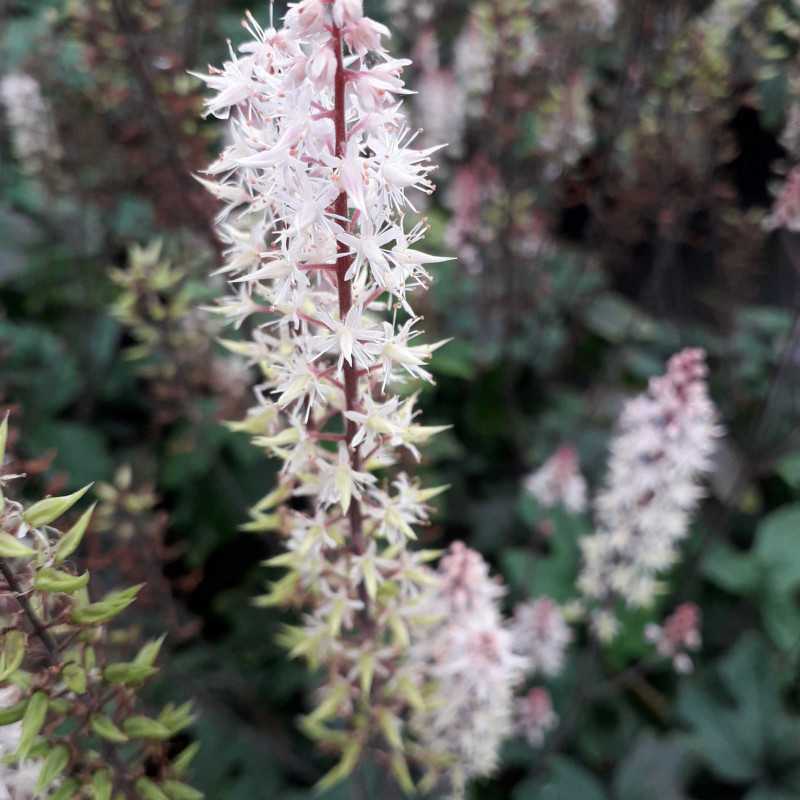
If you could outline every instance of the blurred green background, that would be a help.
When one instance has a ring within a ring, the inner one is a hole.
[[[574,595],[578,537],[591,529],[588,517],[540,508],[522,489],[522,480],[561,444],[573,443],[593,489],[602,483],[607,445],[619,407],[683,345],[709,351],[712,393],[727,431],[712,488],[660,607],[630,620],[609,653],[578,640],[565,673],[550,686],[562,724],[540,752],[512,741],[496,779],[473,788],[473,797],[522,800],[785,799],[800,797],[800,342],[797,315],[800,233],[769,223],[787,171],[800,160],[800,10],[793,0],[442,0],[431,2],[366,1],[366,11],[394,28],[393,52],[416,57],[409,76],[414,123],[451,139],[438,174],[439,191],[426,208],[432,250],[461,256],[439,267],[423,313],[430,338],[455,337],[433,360],[438,384],[423,389],[422,405],[428,424],[453,424],[428,450],[420,468],[430,483],[451,485],[424,540],[436,548],[460,538],[482,551],[510,586],[508,604],[543,592],[565,601]],[[275,541],[239,530],[249,507],[270,485],[276,467],[220,421],[241,418],[254,378],[215,342],[223,332],[202,307],[222,295],[212,201],[192,178],[224,143],[220,123],[202,120],[202,87],[186,73],[226,59],[226,37],[238,42],[244,3],[209,0],[1,0],[0,16],[0,403],[13,409],[15,456],[47,491],[99,480],[102,515],[87,555],[106,582],[146,577],[149,593],[131,626],[171,631],[157,692],[160,700],[195,697],[201,715],[192,733],[203,743],[193,781],[211,800],[306,799],[329,764],[295,728],[316,681],[282,652],[274,638],[291,615],[251,607],[267,576],[258,563],[277,551]],[[665,664],[642,661],[641,629],[685,600],[703,608],[703,645],[692,676],[677,678]],[[394,797],[369,764],[328,798]]]

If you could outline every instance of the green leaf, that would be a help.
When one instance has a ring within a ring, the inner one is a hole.
[[[22,719],[28,704],[28,699],[26,698],[11,706],[0,708],[0,726],[3,726],[15,723]]]
[[[135,786],[141,800],[170,800],[170,798],[153,782],[146,778],[141,778],[136,781]]]
[[[720,662],[716,670],[733,702],[721,696],[711,678],[697,676],[682,684],[678,702],[679,713],[692,727],[693,731],[689,741],[697,755],[707,762],[714,772],[725,781],[744,782],[757,780],[768,761],[778,762],[799,756],[800,723],[783,712],[781,696],[783,679],[777,662],[763,640],[755,634],[746,634],[739,639],[730,653]]]
[[[2,649],[0,652],[0,683],[8,679],[20,666],[24,658],[27,638],[24,632],[16,630],[11,630],[3,636]]]
[[[107,770],[102,770],[97,772],[93,775],[91,788],[92,796],[92,800],[111,800],[112,792],[112,785],[110,772]]]
[[[558,756],[553,759],[552,765],[545,779],[530,779],[522,784],[513,792],[512,800],[607,800],[607,796],[601,784],[590,772],[578,764],[563,756]]]
[[[71,555],[75,551],[82,541],[97,503],[93,503],[81,516],[78,520],[60,540],[56,546],[54,554],[54,559],[55,563],[61,563]]]
[[[123,730],[130,736],[134,738],[164,740],[169,739],[172,735],[170,729],[159,721],[150,718],[143,715],[137,715],[126,719],[123,723]]]
[[[166,795],[172,800],[201,800],[204,796],[201,792],[186,784],[175,781],[168,780],[163,783],[161,787]]]
[[[167,634],[164,634],[163,636],[144,645],[134,659],[135,664],[152,667],[156,660]]]
[[[198,752],[200,748],[199,742],[194,742],[188,746],[176,757],[172,763],[173,772],[178,776],[182,776],[186,773],[192,761]]]
[[[0,464],[4,464],[5,454],[5,450],[7,441],[9,413],[7,411],[0,426]]]
[[[28,702],[22,721],[22,727],[20,741],[16,756],[23,761],[29,753],[45,721],[47,713],[49,700],[47,695],[41,691],[36,691]]]
[[[103,674],[104,679],[112,684],[127,685],[136,685],[144,682],[158,672],[156,668],[143,664],[138,664],[134,662],[121,662],[109,665],[104,669]]]
[[[116,616],[133,603],[144,584],[139,585],[123,590],[110,592],[102,601],[73,609],[71,616],[73,621],[78,624],[89,625],[96,625],[104,623]]]
[[[660,737],[646,731],[637,739],[632,748],[625,756],[614,774],[613,787],[615,800],[651,800],[653,796],[653,787],[658,786],[658,800],[686,800],[687,796],[684,790],[684,785],[691,769],[689,746],[685,738],[679,734],[671,737]]]
[[[56,745],[50,752],[45,760],[41,770],[36,784],[37,792],[42,792],[50,786],[53,782],[64,770],[69,762],[69,751],[67,747],[63,745]]]
[[[81,489],[69,495],[45,498],[29,507],[23,514],[23,518],[31,527],[36,528],[49,524],[65,513],[91,488],[92,484],[88,484]]]
[[[97,735],[106,740],[116,743],[123,743],[129,741],[129,737],[106,715],[99,714],[92,717],[91,722],[91,728]]]
[[[77,664],[71,663],[66,665],[62,671],[62,678],[69,689],[77,694],[83,694],[86,690],[87,680],[86,671]]]
[[[80,788],[79,783],[73,779],[69,779],[62,783],[56,792],[52,794],[49,800],[75,800],[77,793]]]
[[[39,570],[34,580],[34,588],[45,592],[72,593],[84,588],[88,585],[90,576],[88,570],[81,575],[76,575],[63,571],[46,567]]]
[[[35,551],[25,545],[17,538],[3,531],[0,531],[0,557],[13,558],[29,558],[35,554]]]
[[[331,788],[345,779],[352,773],[356,766],[363,746],[359,740],[351,740],[346,746],[337,765],[322,777],[315,787],[316,791],[321,792]]]
[[[757,559],[752,553],[744,553],[737,551],[724,542],[714,544],[704,559],[702,565],[702,571],[705,577],[713,584],[729,592],[739,595],[745,595],[757,590],[761,575],[761,569]]]

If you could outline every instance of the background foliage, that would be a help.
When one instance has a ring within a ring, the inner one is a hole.
[[[533,593],[569,599],[586,519],[540,508],[522,491],[522,479],[564,441],[575,444],[593,488],[601,484],[609,433],[622,399],[639,390],[681,345],[703,345],[710,356],[712,391],[728,433],[711,493],[664,604],[647,618],[630,619],[614,650],[601,656],[587,640],[576,643],[569,670],[551,686],[562,725],[539,752],[513,741],[497,778],[473,789],[475,798],[622,800],[696,798],[788,799],[800,793],[800,441],[798,437],[798,234],[761,226],[791,156],[781,136],[793,103],[799,102],[800,14],[793,1],[624,0],[610,35],[588,34],[566,13],[537,20],[550,45],[569,55],[549,72],[532,67],[493,87],[493,102],[470,116],[461,145],[445,157],[437,200],[427,209],[437,250],[464,249],[451,239],[459,170],[482,156],[497,174],[498,192],[480,198],[478,265],[456,261],[441,267],[425,315],[431,338],[456,337],[433,361],[439,383],[423,392],[422,405],[429,424],[452,423],[421,464],[432,484],[451,484],[425,542],[438,547],[460,537],[483,552],[510,585],[509,605]],[[212,204],[190,174],[203,168],[222,139],[220,127],[202,120],[199,86],[185,71],[223,60],[225,36],[236,38],[244,3],[213,0],[7,0],[0,4],[0,76],[22,71],[37,78],[52,115],[53,143],[38,166],[19,158],[7,116],[0,126],[0,401],[9,405],[25,448],[18,457],[39,464],[39,487],[53,492],[100,479],[100,520],[90,535],[94,562],[148,581],[150,609],[127,619],[149,634],[154,608],[170,628],[154,703],[195,698],[199,715],[190,733],[203,744],[193,780],[213,800],[304,799],[328,765],[294,727],[314,680],[286,658],[274,639],[288,617],[250,605],[266,577],[258,562],[275,553],[272,541],[240,530],[249,507],[272,481],[273,467],[221,421],[239,418],[251,379],[214,343],[219,329],[195,309],[221,292],[207,275],[217,264]],[[704,644],[692,676],[680,679],[639,649],[641,627],[687,599],[702,607]],[[568,159],[546,149],[549,109],[576,75],[586,83],[591,132]],[[445,68],[453,59],[454,41],[477,6],[500,34],[515,3],[447,1],[430,17]],[[374,2],[369,13],[398,25],[395,50],[419,53],[422,29],[402,3]],[[329,798],[392,796],[369,765]],[[726,31],[715,9],[746,7],[745,23]],[[547,245],[532,252],[517,249],[534,227]],[[161,239],[162,252],[134,250]]]

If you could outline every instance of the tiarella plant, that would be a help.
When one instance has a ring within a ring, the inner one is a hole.
[[[304,720],[304,729],[327,750],[339,753],[339,762],[323,781],[323,787],[349,775],[367,748],[389,764],[400,785],[413,788],[407,757],[429,763],[429,752],[405,732],[409,713],[424,708],[428,675],[407,655],[415,628],[431,610],[421,600],[434,577],[425,566],[433,554],[408,548],[417,527],[428,522],[428,504],[442,489],[421,487],[401,466],[419,457],[418,447],[444,428],[420,425],[415,408],[417,395],[406,391],[407,381],[432,380],[426,363],[440,343],[422,343],[413,297],[430,283],[427,265],[444,260],[417,248],[427,224],[408,219],[414,193],[431,193],[431,149],[415,149],[398,98],[407,93],[400,76],[408,61],[391,58],[382,44],[389,30],[363,15],[361,0],[305,0],[291,5],[281,28],[262,28],[249,14],[244,25],[251,37],[223,67],[202,78],[216,93],[206,104],[209,113],[227,121],[231,142],[202,180],[226,205],[219,217],[220,235],[227,245],[225,272],[236,291],[218,310],[237,325],[249,320],[250,341],[228,343],[264,372],[257,403],[245,421],[233,427],[253,434],[255,443],[283,462],[278,486],[254,507],[248,530],[277,532],[287,551],[268,563],[288,570],[258,602],[265,606],[285,604],[306,608],[303,625],[286,630],[284,639],[293,656],[302,656],[325,676],[316,707]]]
[[[61,800],[196,800],[203,797],[182,778],[197,748],[193,744],[174,757],[169,752],[169,741],[193,721],[191,705],[167,706],[155,717],[142,713],[137,695],[142,685],[158,671],[155,664],[163,639],[148,642],[132,659],[122,661],[107,625],[133,603],[141,586],[113,591],[92,603],[89,592],[90,574],[73,569],[73,557],[89,526],[94,507],[87,508],[64,533],[54,525],[86,494],[88,487],[68,496],[46,498],[29,506],[0,493],[0,723],[0,797],[9,800],[32,800],[45,797]],[[2,462],[9,421],[0,424],[0,466]],[[0,489],[11,479],[19,476],[0,474]]]

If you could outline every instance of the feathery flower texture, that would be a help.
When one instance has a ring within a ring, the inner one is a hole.
[[[715,409],[707,393],[705,355],[701,349],[686,349],[671,357],[665,375],[651,380],[648,391],[628,402],[622,412],[616,437],[612,443],[606,487],[595,500],[597,532],[582,541],[583,565],[578,587],[587,598],[605,603],[606,607],[596,611],[593,621],[596,633],[602,638],[614,638],[616,622],[607,604],[619,597],[632,607],[647,607],[659,590],[659,575],[677,560],[679,543],[687,535],[690,520],[704,493],[700,480],[711,470],[716,438],[722,434]]]
[[[259,601],[262,605],[291,604],[308,608],[303,626],[287,630],[284,639],[292,654],[326,669],[318,707],[303,721],[306,732],[342,759],[323,781],[324,786],[348,775],[368,743],[384,751],[400,785],[413,786],[405,758],[419,753],[402,739],[409,708],[423,708],[421,672],[405,658],[426,588],[435,578],[425,564],[434,554],[406,549],[415,527],[428,522],[428,503],[441,489],[427,489],[394,467],[403,451],[418,459],[418,448],[443,428],[420,425],[415,408],[416,394],[401,400],[395,391],[407,379],[431,381],[426,363],[440,343],[424,345],[411,301],[431,281],[427,266],[443,260],[418,248],[427,226],[405,220],[415,194],[432,192],[430,155],[436,148],[414,149],[415,132],[408,130],[399,98],[408,93],[400,76],[408,61],[391,58],[382,44],[389,30],[363,15],[361,0],[305,0],[291,4],[281,29],[262,28],[250,14],[243,25],[252,37],[222,66],[201,77],[213,91],[206,112],[228,122],[231,142],[201,180],[224,204],[218,228],[228,250],[223,268],[236,292],[217,309],[237,326],[250,319],[252,338],[228,345],[263,371],[255,409],[233,428],[253,434],[255,443],[283,462],[278,486],[255,507],[248,530],[278,532],[287,550],[269,563],[288,570]]]
[[[499,602],[505,591],[498,581],[490,577],[488,566],[479,553],[457,541],[439,564],[437,589],[431,598],[431,610],[439,622],[423,632],[421,639],[415,644],[414,658],[420,664],[426,664],[432,680],[446,687],[446,696],[415,717],[414,724],[424,745],[439,763],[448,766],[449,787],[454,797],[461,798],[468,779],[491,773],[496,765],[500,743],[514,731],[514,690],[522,681],[528,662],[525,657],[514,652],[512,633],[503,623]]]
[[[561,447],[537,470],[525,479],[524,487],[545,509],[560,505],[572,513],[579,513],[585,510],[587,503],[587,483],[581,472],[578,456],[574,447],[567,445]]]

